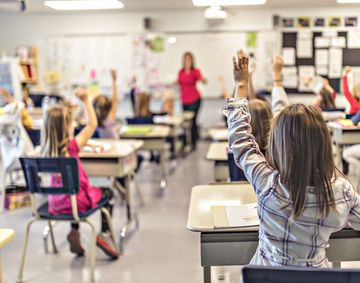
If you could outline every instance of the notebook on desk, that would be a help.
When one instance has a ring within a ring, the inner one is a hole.
[[[102,153],[110,151],[111,147],[111,144],[102,142],[95,141],[91,140],[92,141],[88,141],[88,142],[81,150],[81,152],[96,153]]]
[[[213,220],[213,225],[215,229],[234,228],[257,226],[259,225],[259,221],[257,211],[257,203],[251,203],[249,204],[240,205],[234,206],[212,206],[211,209]]]
[[[123,134],[128,135],[145,135],[151,132],[152,131],[152,127],[144,126],[145,127],[133,126],[128,126],[124,132],[123,133]]]

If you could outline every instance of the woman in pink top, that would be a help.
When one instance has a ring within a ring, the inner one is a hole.
[[[206,79],[202,75],[200,69],[195,68],[194,55],[190,52],[186,52],[183,56],[183,68],[179,71],[178,76],[177,83],[180,85],[181,99],[184,111],[191,111],[195,113],[193,120],[192,129],[192,145],[194,150],[196,147],[197,140],[199,136],[198,132],[197,119],[198,114],[201,104],[201,97],[200,93],[196,87],[197,82],[200,81],[206,84]]]
[[[74,157],[78,163],[79,185],[79,191],[76,197],[79,214],[96,207],[101,199],[108,200],[107,207],[111,214],[112,207],[109,200],[112,196],[112,191],[109,189],[102,190],[91,186],[87,175],[83,167],[79,158],[80,148],[84,146],[93,134],[97,127],[97,120],[95,112],[85,90],[78,90],[76,94],[83,103],[88,121],[87,125],[83,128],[79,134],[73,137],[74,131],[71,110],[64,105],[58,105],[48,109],[45,116],[42,134],[41,154],[45,157]],[[102,233],[97,236],[97,246],[103,250],[110,258],[117,259],[119,255],[117,249],[109,240],[109,224],[106,220],[106,216],[102,214]],[[49,212],[54,215],[63,214],[72,214],[72,208],[70,196],[66,195],[49,195],[48,200],[49,208]],[[84,251],[80,241],[79,227],[78,223],[73,223],[71,231],[68,236],[68,240],[70,244],[70,251],[78,255],[83,255]],[[53,175],[51,180],[52,186],[62,185],[61,177]]]

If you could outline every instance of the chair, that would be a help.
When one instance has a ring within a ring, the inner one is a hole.
[[[153,117],[138,117],[134,118],[128,118],[126,119],[128,124],[131,125],[149,125],[154,124]]]
[[[228,164],[230,179],[231,182],[242,181],[247,181],[247,180],[244,173],[236,164],[234,158],[233,153],[229,152],[228,155]]]
[[[34,147],[38,146],[40,145],[41,137],[41,130],[37,129],[26,129],[26,131]]]
[[[257,283],[261,282],[272,283],[351,283],[360,282],[360,270],[342,269],[326,269],[304,268],[275,267],[247,266],[242,269],[244,283]]]
[[[1,249],[10,243],[15,237],[15,231],[11,229],[5,229],[1,228],[0,231],[0,249]],[[4,282],[3,281],[2,273],[2,269],[1,258],[0,259],[0,283]]]
[[[88,219],[91,215],[100,210],[104,213],[108,221],[112,240],[115,245],[115,239],[111,222],[110,214],[105,207],[109,199],[103,199],[99,201],[98,206],[85,212],[79,213],[76,200],[76,195],[79,191],[78,161],[74,158],[61,157],[63,158],[20,158],[22,167],[25,177],[27,188],[31,195],[32,209],[33,217],[27,224],[26,229],[17,282],[22,282],[23,278],[23,273],[27,248],[30,228],[33,223],[37,221],[45,221],[48,223],[50,235],[53,247],[54,253],[57,253],[51,221],[84,222],[90,226],[92,231],[92,242],[90,274],[91,281],[95,283],[96,249],[96,231],[95,227]],[[37,208],[35,194],[50,195],[69,195],[71,199],[72,211],[72,215],[53,215],[48,212],[48,202]],[[61,176],[62,182],[62,186],[54,187],[43,182],[54,176],[52,175]]]

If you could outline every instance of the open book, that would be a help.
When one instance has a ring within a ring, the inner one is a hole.
[[[257,203],[250,203],[252,204],[247,204],[235,206],[212,206],[211,208],[214,228],[222,229],[225,228],[233,228],[242,227],[259,226],[259,221],[257,211]]]
[[[111,149],[111,145],[107,143],[96,141],[91,140],[87,142],[87,143],[81,150],[82,152],[97,153],[102,153],[107,152]]]

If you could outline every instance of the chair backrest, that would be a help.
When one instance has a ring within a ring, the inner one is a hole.
[[[233,153],[228,152],[228,164],[230,180],[231,182],[242,181],[247,181],[247,180],[243,171],[236,165],[233,154]]]
[[[74,195],[79,192],[79,180],[77,159],[68,157],[53,158],[22,157],[20,159],[26,182],[27,187],[30,193],[35,194],[57,194]],[[52,186],[51,181],[43,185],[42,180],[43,176],[47,174],[49,178],[57,177],[61,177],[61,183]]]
[[[360,282],[360,270],[342,269],[325,269],[303,268],[274,267],[267,267],[245,266],[242,272],[243,274],[243,283],[256,283],[260,282],[273,283],[351,283]]]
[[[132,125],[149,125],[154,124],[153,117],[137,117],[135,118],[127,118],[127,124]]]
[[[41,130],[37,129],[26,129],[26,131],[34,147],[39,146],[41,142]]]

